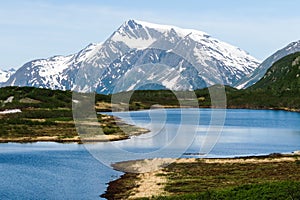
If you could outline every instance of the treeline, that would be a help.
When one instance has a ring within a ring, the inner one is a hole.
[[[20,109],[41,108],[41,111],[36,110],[32,113],[28,112],[19,114],[23,118],[35,118],[72,117],[71,108],[72,110],[72,92],[68,91],[63,91],[42,89],[27,87],[8,87],[6,88],[0,88],[0,105],[2,100],[2,107],[0,106],[0,110],[20,108]],[[199,107],[211,107],[211,96],[208,88],[187,92],[175,92],[167,90],[155,90],[151,91],[147,90],[130,92],[125,92],[112,95],[105,95],[99,94],[95,95],[95,102],[103,102],[110,103],[113,99],[113,103],[122,103],[126,104],[129,103],[129,110],[149,109],[152,106],[158,104],[164,106],[195,106],[198,102]],[[243,90],[239,90],[225,85],[226,103],[228,108],[270,109],[281,109],[285,108],[294,109],[300,109],[300,97],[298,88],[291,90],[278,90],[267,88],[251,88]],[[3,105],[3,103],[9,96],[14,96],[13,102]],[[33,103],[19,101],[26,98],[38,101]],[[58,109],[54,112],[48,112],[44,109]],[[58,108],[64,108],[67,110],[59,110]],[[215,87],[224,87],[222,86],[212,86]]]
[[[61,108],[72,108],[72,91],[64,91],[44,89],[31,87],[6,87],[4,88],[0,88],[0,109],[13,109],[18,108],[22,109],[27,108],[46,108],[50,109],[62,107]],[[12,102],[6,102],[10,97],[13,97]]]

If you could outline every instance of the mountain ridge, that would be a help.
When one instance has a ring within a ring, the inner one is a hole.
[[[265,74],[262,79],[261,79],[248,89],[261,89],[268,88],[266,89],[276,90],[277,92],[284,91],[296,91],[300,89],[300,52],[295,52],[297,53],[289,54],[289,55],[282,58],[276,62],[269,68]]]
[[[292,42],[291,43],[281,49],[277,50],[277,51],[262,62],[253,72],[253,73],[248,75],[241,79],[240,81],[233,85],[235,87],[239,89],[244,89],[249,87],[253,85],[261,79],[265,74],[270,67],[276,62],[282,58],[288,55],[298,52],[300,52],[300,40]]]

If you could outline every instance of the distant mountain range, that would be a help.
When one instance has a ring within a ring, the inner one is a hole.
[[[103,43],[89,45],[78,53],[67,56],[55,56],[45,59],[34,60],[25,64],[13,74],[5,75],[6,79],[0,77],[0,86],[30,86],[42,88],[65,90],[90,91],[106,94],[139,89],[160,89],[183,90],[193,90],[217,84],[222,84],[239,88],[249,87],[260,79],[274,62],[286,55],[300,50],[300,42],[293,43],[273,55],[260,65],[259,61],[244,51],[238,48],[214,38],[203,32],[189,29],[182,29],[174,26],[154,24],[135,20],[128,20],[122,25]]]
[[[130,90],[134,90],[139,88],[148,89],[157,89],[166,88],[176,90],[192,90],[205,87],[219,83],[227,85],[234,85],[244,77],[253,72],[258,66],[259,62],[243,50],[211,37],[207,34],[200,31],[188,29],[182,29],[177,27],[165,25],[160,25],[144,22],[132,20],[128,20],[121,26],[105,41],[99,44],[90,44],[78,53],[67,56],[56,56],[45,59],[40,59],[31,61],[25,64],[12,75],[2,86],[31,86],[44,88],[65,90],[96,91],[104,94]]]

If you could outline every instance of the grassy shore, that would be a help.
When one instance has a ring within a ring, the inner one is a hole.
[[[87,142],[103,142],[121,140],[127,139],[134,135],[138,135],[149,132],[149,130],[124,123],[121,119],[112,116],[104,115],[98,115],[98,121],[92,123],[88,121],[84,122],[79,126],[77,125],[77,129],[91,130],[89,134],[83,134],[82,130],[79,134],[76,128],[75,123],[72,117],[72,111],[67,109],[62,110],[56,109],[23,109],[22,113],[17,113],[0,115],[0,143],[15,142],[21,143],[34,142],[56,142],[65,143],[74,142],[78,143]],[[91,134],[93,131],[102,129],[95,134]]]
[[[75,123],[73,116],[72,101],[72,93],[69,91],[58,91],[43,89],[24,87],[8,87],[6,88],[0,88],[0,143],[15,142],[58,142],[103,142],[127,139],[134,135],[137,135],[149,132],[148,130],[124,123],[118,118],[106,115],[96,114],[97,105],[93,111],[93,115],[95,119],[91,119],[87,118]],[[108,103],[107,105],[98,111],[108,110]],[[17,110],[21,111],[16,113],[10,113],[9,110]],[[99,95],[101,101],[105,100],[104,96]]]
[[[285,155],[277,154],[272,154],[267,156],[215,159],[197,159],[193,158],[187,159],[161,159],[132,161],[114,164],[114,168],[118,170],[133,171],[139,172],[144,169],[144,173],[126,173],[120,179],[110,182],[107,191],[103,196],[109,199],[201,199],[300,199],[300,154]],[[145,166],[151,166],[151,169],[157,170],[145,172]]]

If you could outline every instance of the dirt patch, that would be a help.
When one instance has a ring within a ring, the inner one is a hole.
[[[33,99],[26,97],[27,98],[20,99],[19,102],[22,103],[28,103],[31,104],[29,103],[36,104],[41,103],[41,101]]]
[[[154,159],[150,159],[138,160],[121,162],[113,164],[112,163],[112,167],[116,170],[124,172],[133,173],[145,173],[150,172],[157,171],[170,164],[176,161],[176,159],[168,158],[156,158]]]
[[[298,160],[299,152],[292,154],[284,155],[278,154],[274,154],[266,156],[258,156],[235,158],[212,158],[206,159],[188,158],[172,159],[168,158],[162,159],[157,158],[153,159],[140,160],[123,162],[114,164],[113,167],[118,170],[128,172],[116,181],[110,183],[106,193],[112,199],[127,199],[150,198],[154,196],[167,196],[199,192],[204,192],[211,189],[219,189],[238,186],[246,184],[253,184],[269,182],[290,180],[295,181],[300,180],[300,161]],[[124,191],[124,187],[128,189],[125,195],[117,191]],[[128,184],[130,182],[130,188]]]
[[[144,173],[138,175],[137,187],[133,189],[133,195],[128,198],[129,199],[134,199],[139,198],[156,196],[163,195],[167,195],[167,192],[164,191],[164,188],[167,181],[166,177],[162,176],[158,176],[158,174],[162,174],[164,172],[160,170],[159,171]]]

